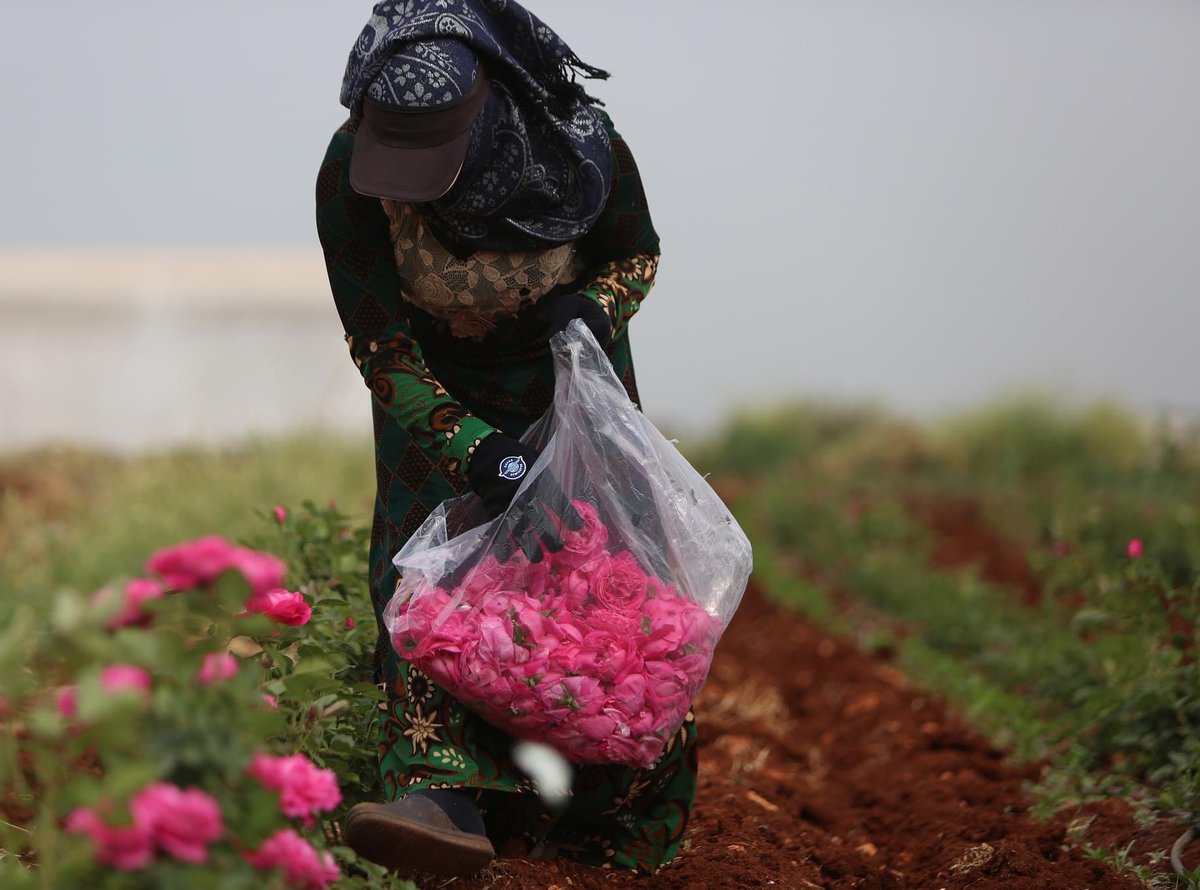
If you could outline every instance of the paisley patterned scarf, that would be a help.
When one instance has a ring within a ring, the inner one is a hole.
[[[392,54],[404,44],[430,40],[459,39],[488,66],[492,93],[473,129],[470,149],[457,183],[444,197],[418,207],[437,237],[460,257],[476,250],[526,251],[570,241],[586,233],[603,209],[611,185],[613,165],[610,143],[602,121],[576,77],[606,78],[608,73],[582,63],[563,40],[539,19],[513,0],[386,0],[377,4],[349,57],[340,97],[355,119],[361,116],[363,97]]]

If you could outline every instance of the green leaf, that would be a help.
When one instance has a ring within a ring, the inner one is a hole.
[[[157,761],[140,759],[113,763],[106,763],[104,776],[99,781],[99,798],[104,799],[125,800],[133,794],[147,785],[161,778],[161,766]]]

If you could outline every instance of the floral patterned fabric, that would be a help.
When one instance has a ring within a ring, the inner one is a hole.
[[[613,183],[603,212],[589,232],[575,241],[574,277],[553,287],[539,300],[522,302],[512,315],[497,314],[493,327],[480,340],[454,335],[449,322],[414,304],[411,285],[398,268],[391,221],[380,200],[356,194],[349,185],[349,159],[354,145],[354,124],[348,123],[334,135],[321,168],[316,189],[317,223],[332,291],[352,356],[372,394],[377,482],[370,560],[370,588],[380,630],[375,673],[387,690],[378,743],[384,795],[391,800],[419,787],[477,787],[489,834],[501,852],[567,856],[589,864],[651,872],[676,855],[690,812],[697,776],[695,723],[690,717],[651,769],[591,765],[577,771],[569,810],[557,818],[546,812],[510,758],[512,739],[482,719],[395,655],[381,617],[399,579],[391,559],[439,503],[466,490],[464,467],[478,441],[496,428],[518,438],[553,402],[553,362],[544,336],[556,294],[585,293],[609,312],[615,335],[607,353],[631,400],[639,403],[627,325],[653,284],[659,247],[636,166],[626,144],[603,116],[613,147]]]
[[[489,838],[503,855],[540,855],[561,856],[599,867],[633,869],[649,875],[674,858],[683,839],[695,792],[698,767],[695,718],[691,712],[651,769],[593,765],[576,768],[567,812],[556,817],[542,806],[530,783],[509,759],[512,739],[462,706],[419,670],[401,662],[399,674],[393,682],[380,742],[385,797],[392,800],[419,788],[477,788]]]
[[[575,278],[574,260],[576,251],[572,243],[526,252],[477,251],[461,259],[442,246],[422,217],[411,204],[384,199],[383,206],[388,217],[397,268],[401,277],[409,283],[408,300],[429,314],[446,321],[453,336],[479,340],[495,328],[497,318],[513,316],[521,306],[539,300],[554,287]]]

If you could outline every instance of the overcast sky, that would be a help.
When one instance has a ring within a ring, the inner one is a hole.
[[[631,329],[647,410],[706,420],[736,404],[798,394],[881,398],[903,410],[941,410],[1024,384],[1055,385],[1078,397],[1112,393],[1138,406],[1200,408],[1200,3],[1194,0],[740,0],[545,0],[529,4],[586,60],[614,72],[610,82],[594,85],[639,159],[664,252],[658,285]],[[312,221],[313,180],[330,133],[344,116],[337,94],[347,51],[370,12],[370,4],[336,0],[208,0],[201,4],[130,0],[75,4],[6,0],[0,39],[0,167],[4,172],[0,245],[316,245]]]

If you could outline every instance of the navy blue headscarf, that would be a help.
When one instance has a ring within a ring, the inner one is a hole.
[[[474,127],[464,167],[451,191],[434,202],[418,205],[436,235],[460,256],[475,250],[523,251],[569,241],[586,233],[602,211],[611,185],[613,166],[610,142],[593,101],[576,81],[577,74],[604,79],[608,73],[582,63],[562,39],[534,15],[513,0],[388,0],[378,3],[350,55],[340,97],[355,119],[361,116],[363,97],[395,51],[421,41],[456,39],[470,48],[488,69],[492,92]]]

